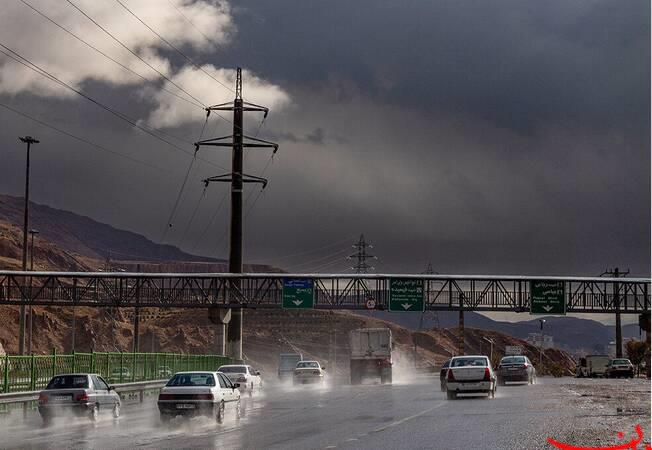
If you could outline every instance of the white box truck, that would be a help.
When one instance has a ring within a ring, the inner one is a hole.
[[[604,377],[607,365],[609,364],[610,358],[606,355],[588,355],[581,359],[577,367],[576,377],[580,378],[587,377]]]
[[[361,383],[362,379],[368,377],[374,377],[379,378],[382,384],[392,383],[392,345],[391,330],[387,328],[364,328],[350,331],[350,370],[351,384],[355,385]]]

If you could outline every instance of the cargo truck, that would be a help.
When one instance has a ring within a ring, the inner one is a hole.
[[[392,383],[392,345],[391,330],[387,328],[364,328],[350,331],[350,369],[351,385],[360,384],[363,378],[374,377],[380,379],[381,384]]]
[[[603,377],[610,360],[609,356],[605,355],[588,355],[585,357],[580,359],[578,366],[577,365],[576,377],[580,378],[587,377]]]

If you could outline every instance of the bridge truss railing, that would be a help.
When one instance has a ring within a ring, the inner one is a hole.
[[[425,310],[454,310],[463,309],[483,311],[529,311],[530,280],[555,280],[564,282],[567,312],[586,313],[614,313],[617,309],[622,313],[641,313],[650,309],[650,279],[636,278],[492,276],[373,274],[354,275],[346,274],[213,274],[103,273],[30,272],[0,271],[0,304],[7,304],[114,307],[204,308],[215,307],[281,307],[283,295],[283,279],[288,278],[305,278],[313,280],[315,295],[315,309],[366,309],[366,300],[373,299],[377,309],[387,309],[389,293],[389,281],[393,278],[414,278],[424,280]]]

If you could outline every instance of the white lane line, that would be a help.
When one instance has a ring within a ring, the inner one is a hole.
[[[428,409],[413,415],[391,423],[373,430],[372,429],[372,433],[381,432],[385,430],[399,425],[416,418],[426,414],[432,411],[445,405],[445,402],[442,402]]]

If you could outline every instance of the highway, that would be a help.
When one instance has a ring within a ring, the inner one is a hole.
[[[500,386],[495,400],[479,397],[447,400],[439,388],[439,378],[419,376],[412,382],[378,385],[351,386],[344,382],[317,388],[308,386],[296,387],[267,384],[264,390],[250,398],[243,396],[246,415],[239,422],[228,412],[226,423],[219,425],[209,418],[176,419],[168,425],[160,424],[154,396],[144,403],[123,404],[122,417],[116,422],[107,416],[94,425],[83,419],[60,422],[43,429],[38,413],[31,411],[25,419],[20,412],[0,418],[0,447],[5,448],[265,448],[292,449],[356,448],[369,449],[552,449],[547,437],[577,445],[602,446],[628,440],[634,435],[634,426],[641,423],[647,443],[650,437],[650,384],[648,380],[540,378],[534,386],[516,385]],[[624,440],[618,440],[616,434],[619,430],[625,433]]]

